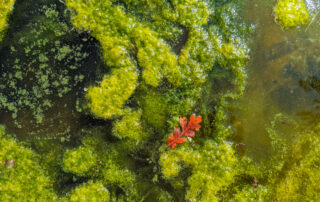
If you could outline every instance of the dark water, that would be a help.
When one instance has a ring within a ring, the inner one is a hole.
[[[0,46],[0,62],[1,88],[0,97],[8,100],[9,106],[2,103],[0,115],[0,124],[4,124],[8,132],[15,135],[17,139],[25,141],[31,144],[41,144],[47,142],[51,144],[74,145],[80,134],[81,129],[87,125],[100,123],[89,116],[84,115],[78,111],[85,94],[85,87],[97,80],[96,73],[104,69],[99,50],[99,43],[87,33],[81,33],[75,30],[70,23],[70,14],[63,3],[57,0],[22,1],[17,0],[9,21],[10,26]],[[21,79],[14,75],[22,75]],[[13,83],[9,83],[12,76]],[[49,10],[54,14],[48,14]]]

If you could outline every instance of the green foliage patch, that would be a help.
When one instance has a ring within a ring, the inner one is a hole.
[[[280,25],[286,28],[295,27],[299,25],[305,24],[309,22],[310,20],[309,14],[306,7],[304,0],[279,0],[277,4],[274,9],[276,20]]]
[[[95,202],[105,202],[109,201],[110,198],[108,190],[100,183],[90,181],[90,182],[84,184],[76,188],[70,193],[65,201],[78,202],[94,201]]]
[[[15,1],[16,0],[3,0],[0,4],[0,41],[2,40],[5,34],[5,32],[8,26],[7,21],[9,13],[12,11]]]
[[[9,136],[4,134],[4,130],[0,132],[0,196],[1,200],[6,201],[34,201],[38,200],[45,201],[53,201],[57,200],[57,196],[53,190],[52,185],[53,181],[48,177],[47,173],[40,165],[38,155],[34,153],[31,149],[25,147]]]

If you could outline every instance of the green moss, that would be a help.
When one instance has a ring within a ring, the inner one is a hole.
[[[187,179],[188,188],[185,196],[187,200],[194,201],[218,201],[219,199],[218,193],[234,181],[234,176],[236,171],[235,167],[237,159],[231,146],[226,143],[221,143],[219,144],[211,140],[207,140],[202,148],[196,150],[188,148],[188,146],[180,147],[174,150],[170,150],[162,154],[161,154],[159,163],[162,168],[162,173],[164,178],[172,180],[173,185],[176,183],[174,178],[179,176],[183,170],[183,168],[187,168],[191,169],[191,174]]]
[[[227,126],[228,117],[227,110],[230,101],[238,98],[243,94],[246,80],[245,66],[249,50],[246,44],[246,36],[251,30],[242,23],[238,23],[240,18],[237,14],[237,6],[233,3],[195,0],[187,1],[180,0],[168,1],[161,0],[143,1],[132,0],[116,1],[93,1],[67,0],[66,4],[72,13],[72,23],[77,29],[87,31],[100,42],[104,60],[110,70],[99,85],[89,87],[86,96],[91,113],[98,118],[112,119],[112,138],[108,132],[108,142],[103,146],[92,137],[86,137],[82,144],[91,144],[101,156],[96,175],[111,192],[111,198],[128,201],[132,199],[136,200],[142,196],[139,187],[143,182],[136,173],[144,175],[144,169],[151,173],[147,180],[153,180],[157,187],[169,182],[178,191],[173,194],[173,199],[196,201],[216,201],[222,198],[222,193],[234,182],[239,170],[236,167],[238,160],[232,147],[225,139],[232,133]],[[203,106],[211,109],[204,112],[207,119],[208,128],[214,127],[215,134],[207,131],[200,132],[195,140],[174,150],[168,150],[163,146],[180,116],[198,113]],[[224,91],[220,91],[210,85],[217,80],[229,88]],[[158,182],[156,176],[160,175],[159,164],[165,182]],[[117,194],[117,189],[121,190],[124,194]]]
[[[155,91],[151,91],[149,90],[147,94],[142,97],[141,105],[143,110],[143,119],[147,121],[147,123],[154,127],[158,130],[162,130],[165,128],[167,119],[168,108],[165,97],[159,93]]]
[[[65,201],[78,202],[92,201],[99,202],[106,202],[110,200],[109,191],[101,184],[102,183],[89,181],[90,182],[85,183],[71,191],[71,193],[70,193]]]
[[[137,177],[134,172],[131,171],[131,161],[128,157],[128,149],[124,147],[121,147],[117,144],[110,144],[105,139],[105,133],[104,133],[96,128],[82,132],[83,137],[81,147],[66,151],[74,153],[80,154],[79,150],[83,151],[82,156],[89,156],[86,161],[86,158],[75,156],[74,159],[76,160],[72,160],[72,155],[69,155],[71,161],[67,162],[76,162],[70,166],[74,166],[74,171],[70,169],[67,170],[79,175],[77,172],[83,168],[81,172],[86,174],[85,176],[89,179],[100,182],[109,190],[111,199],[115,201],[136,201],[140,198],[141,199],[137,183]],[[90,151],[86,151],[80,148],[90,148]],[[95,162],[92,161],[92,154],[95,155]],[[125,117],[123,118],[131,120],[131,117]],[[135,112],[131,113],[137,113],[136,116],[139,117],[139,113]],[[80,160],[80,165],[75,161]],[[127,143],[124,140],[126,147],[128,147]],[[135,147],[137,145],[132,143]],[[123,138],[129,138],[128,136]]]
[[[15,2],[15,0],[5,0],[1,2],[0,7],[0,42],[3,39],[5,32],[8,26],[7,21],[8,16],[11,11],[13,10],[13,6]]]
[[[29,149],[18,143],[12,138],[6,135],[2,131],[0,134],[0,180],[0,196],[1,200],[6,201],[33,201],[37,200],[46,201],[54,201],[58,199],[54,192],[50,184],[53,183],[47,176],[46,172],[40,165],[39,158],[34,152]]]
[[[243,188],[242,188],[240,192],[239,192],[234,196],[233,200],[241,202],[249,202],[264,201],[267,197],[268,193],[266,188],[260,185],[257,186],[259,187],[255,187],[252,185],[248,185]]]
[[[158,38],[157,34],[137,21],[135,17],[125,13],[121,6],[111,6],[113,1],[106,1],[103,3],[97,3],[89,4],[76,0],[68,0],[66,2],[68,7],[72,8],[78,13],[73,18],[73,24],[80,29],[85,29],[89,31],[99,40],[102,45],[105,61],[111,66],[118,66],[130,64],[135,64],[134,57],[129,55],[136,53],[139,66],[143,68],[142,76],[148,85],[158,86],[164,75],[173,83],[178,83],[179,72],[178,67],[176,64],[176,57],[171,51],[168,45],[164,43],[162,39]],[[105,27],[105,20],[107,20],[110,24]],[[126,57],[128,62],[123,61]]]
[[[295,27],[299,25],[305,24],[309,22],[310,18],[309,19],[309,14],[306,8],[305,2],[302,0],[279,0],[274,10],[276,18],[276,21],[282,26],[286,28]]]
[[[105,76],[103,80],[100,84],[100,86],[92,87],[88,88],[87,97],[89,101],[89,106],[92,113],[99,117],[104,118],[111,118],[115,116],[123,115],[123,107],[128,99],[133,93],[137,85],[137,81],[138,77],[136,70],[129,66],[130,67],[123,67],[119,69],[114,69],[110,75]]]
[[[140,148],[146,141],[147,136],[148,138],[148,133],[144,130],[144,126],[141,122],[141,116],[142,112],[140,111],[132,111],[128,110],[122,118],[114,123],[113,128],[113,134],[118,138],[124,141],[125,145],[122,146],[128,150]]]
[[[78,147],[78,148],[71,150],[67,150],[64,155],[63,158],[63,162],[64,170],[68,172],[71,172],[78,175],[82,176],[88,174],[89,171],[92,170],[93,166],[95,166],[97,162],[97,154],[89,147]]]
[[[207,24],[207,23],[209,16],[213,10],[209,10],[208,6],[205,1],[197,0],[193,0],[189,1],[185,0],[173,0],[172,3],[174,8],[174,12],[172,16],[179,24],[187,27],[191,27],[195,25],[195,24],[199,25],[203,25]],[[169,13],[164,13],[165,16],[170,15]]]
[[[268,168],[269,174],[272,180],[269,181],[273,189],[272,198],[276,201],[299,201],[304,200],[311,201],[316,200],[319,196],[319,189],[317,182],[320,178],[319,168],[320,160],[319,152],[320,148],[319,130],[319,126],[307,130],[299,126],[298,124],[288,117],[278,114],[272,124],[272,129],[274,130],[269,129],[269,133],[272,139],[272,144],[274,153],[272,158],[274,163]],[[283,126],[282,122],[286,122],[286,126]]]

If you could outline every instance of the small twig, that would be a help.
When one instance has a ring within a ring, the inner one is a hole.
[[[65,5],[65,2],[63,0],[59,0],[59,2]]]
[[[311,21],[306,28],[305,31],[306,32],[312,23],[313,23],[320,11],[320,9],[314,16]]]

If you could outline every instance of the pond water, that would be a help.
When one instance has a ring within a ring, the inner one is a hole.
[[[1,80],[0,87],[1,106],[4,110],[0,112],[0,122],[6,126],[8,132],[16,136],[19,140],[23,140],[33,144],[36,140],[62,144],[69,144],[74,145],[79,130],[87,123],[95,121],[90,118],[81,115],[78,110],[80,99],[84,96],[86,87],[90,81],[94,81],[97,70],[101,67],[101,61],[98,50],[98,44],[96,40],[85,33],[77,33],[68,20],[68,14],[64,4],[54,1],[17,1],[9,22],[10,27],[3,41],[0,51],[1,58],[0,63]]]
[[[260,1],[249,1],[247,11],[245,17],[249,23],[253,23],[256,27],[252,44],[252,54],[248,66],[248,83],[245,95],[241,98],[237,104],[237,109],[233,113],[235,118],[234,123],[237,128],[238,134],[245,145],[248,153],[258,159],[267,156],[270,141],[266,129],[270,124],[276,114],[280,113],[292,116],[305,123],[305,127],[309,127],[318,122],[319,104],[320,65],[319,48],[320,42],[318,33],[320,32],[318,12],[319,8],[319,1],[307,1],[308,8],[312,17],[311,24],[292,29],[284,30],[274,22],[273,8],[277,1]]]

